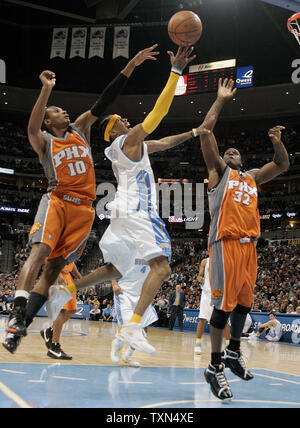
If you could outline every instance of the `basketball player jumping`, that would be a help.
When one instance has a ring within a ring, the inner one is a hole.
[[[120,93],[134,69],[148,59],[155,60],[158,53],[154,50],[157,44],[138,53],[106,88],[91,109],[80,115],[71,125],[68,113],[60,107],[47,107],[48,101],[56,82],[55,72],[43,71],[39,77],[43,86],[31,114],[28,125],[28,132],[29,140],[33,148],[38,155],[49,182],[48,192],[42,198],[35,218],[35,222],[29,234],[29,241],[32,246],[30,254],[19,275],[16,287],[14,305],[8,321],[7,333],[3,345],[9,352],[14,353],[22,337],[27,335],[26,330],[39,310],[47,299],[49,287],[55,282],[63,266],[76,260],[81,255],[90,232],[94,219],[94,210],[91,204],[95,198],[95,175],[89,140],[91,127]],[[45,266],[33,292],[31,292],[44,261]],[[44,126],[47,131],[40,130]]]
[[[100,247],[107,265],[99,268],[90,274],[76,282],[77,289],[97,284],[104,281],[118,279],[126,275],[131,262],[131,253],[138,249],[141,258],[149,263],[150,271],[143,285],[141,296],[136,306],[135,311],[129,323],[121,327],[118,334],[121,340],[138,350],[148,353],[154,353],[155,349],[149,344],[144,335],[140,324],[144,313],[154,298],[164,279],[170,275],[169,261],[171,256],[171,246],[170,239],[163,221],[159,217],[156,211],[156,188],[153,173],[148,154],[172,148],[198,135],[197,130],[155,141],[144,142],[145,137],[153,132],[167,114],[173,99],[178,80],[185,66],[195,58],[192,47],[180,47],[176,56],[169,52],[172,67],[169,79],[154,108],[148,115],[143,122],[131,128],[128,120],[117,115],[110,115],[101,122],[101,130],[105,140],[111,144],[105,151],[106,157],[111,160],[113,170],[118,182],[118,189],[114,200],[109,206],[112,211],[112,217],[111,222],[100,242]],[[49,316],[55,319],[61,307],[68,297],[66,292],[54,285],[51,290],[47,308]],[[123,251],[125,243],[127,251]]]
[[[205,372],[205,379],[210,384],[212,393],[221,400],[231,399],[232,393],[224,373],[224,366],[229,367],[234,374],[247,381],[253,379],[253,376],[247,369],[240,351],[240,340],[247,315],[250,311],[254,298],[254,290],[257,273],[257,260],[255,239],[260,236],[260,227],[259,214],[257,206],[258,193],[257,186],[272,180],[289,168],[289,157],[281,138],[282,126],[277,126],[269,130],[268,134],[272,142],[274,150],[274,159],[259,169],[242,172],[242,160],[240,152],[234,148],[227,149],[222,159],[220,155],[213,131],[219,115],[225,103],[233,98],[236,91],[233,80],[220,80],[217,99],[209,111],[200,130],[201,149],[209,173],[208,193],[211,221],[209,239],[210,279],[212,301],[214,308],[210,321],[210,333],[212,350],[211,361]],[[222,345],[223,331],[231,313],[231,338],[228,346],[222,354]]]

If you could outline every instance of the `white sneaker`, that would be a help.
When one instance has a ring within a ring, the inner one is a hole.
[[[66,303],[73,297],[71,292],[63,285],[52,285],[49,289],[49,293],[47,302],[46,303],[46,309],[48,317],[50,318],[53,323],[57,318],[61,310]]]
[[[202,352],[201,348],[201,344],[200,343],[196,343],[194,349],[194,354],[196,355],[200,355]]]
[[[155,348],[151,345],[149,343],[143,334],[143,330],[139,324],[135,323],[130,323],[121,327],[118,332],[116,337],[128,344],[138,351],[150,354],[155,354]]]
[[[135,350],[128,347],[128,348],[124,354],[123,356],[123,360],[132,367],[140,368],[140,363],[136,361],[133,361],[131,358]]]
[[[254,332],[254,331],[250,333],[249,336],[250,341],[252,339],[257,340],[258,338],[257,332]]]
[[[120,347],[120,342],[117,338],[112,341],[111,354],[110,353],[111,358],[111,361],[114,363],[118,363],[120,362],[121,350],[123,345],[122,342]]]

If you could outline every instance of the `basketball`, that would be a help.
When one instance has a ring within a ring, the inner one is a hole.
[[[191,45],[195,44],[200,38],[202,34],[202,24],[201,20],[198,15],[191,11],[184,10],[186,11],[180,11],[174,14],[169,21],[168,26],[168,32],[169,36],[174,43],[180,46]]]

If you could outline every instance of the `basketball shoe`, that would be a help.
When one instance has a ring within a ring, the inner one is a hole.
[[[72,356],[67,355],[61,348],[61,345],[58,343],[52,343],[50,348],[47,354],[50,358],[64,360],[72,360]]]
[[[142,328],[139,324],[135,323],[130,323],[121,327],[117,333],[116,337],[123,341],[138,351],[150,354],[155,354],[155,348],[151,345],[149,343],[146,338]]]
[[[234,374],[242,379],[246,381],[252,380],[254,377],[251,372],[247,369],[243,358],[241,353],[239,352],[234,352],[227,349],[229,348],[225,348],[225,349],[222,356],[222,362],[225,366],[225,367],[230,369],[232,372]]]
[[[50,327],[46,329],[40,331],[40,334],[46,345],[47,349],[50,349],[52,343],[53,331],[52,327]]]
[[[194,349],[194,354],[197,355],[201,355],[202,350],[201,349],[201,343],[197,343],[196,341]]]
[[[22,337],[12,333],[7,333],[6,337],[2,344],[4,348],[12,354],[14,354],[16,351],[21,341]]]
[[[132,367],[140,368],[140,363],[131,359],[132,356],[135,351],[136,350],[128,346],[128,348],[124,354],[123,357],[124,362],[125,362]]]
[[[68,290],[66,286],[62,285],[52,285],[49,289],[49,295],[48,299],[46,303],[46,310],[49,318],[54,322],[57,318],[60,312],[63,307],[72,297],[72,293]]]
[[[230,401],[233,395],[224,372],[224,365],[222,364],[217,367],[210,364],[206,370],[205,369],[204,375],[206,382],[210,384],[211,390],[214,395],[221,400],[225,402]]]
[[[124,343],[117,338],[115,338],[112,342],[111,352],[110,357],[111,355],[111,361],[114,363],[119,363],[120,361],[121,351],[123,344]]]

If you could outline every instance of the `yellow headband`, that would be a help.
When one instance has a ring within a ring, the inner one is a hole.
[[[106,142],[110,142],[110,137],[109,133],[115,124],[118,118],[119,120],[120,116],[116,114],[114,114],[110,119],[105,129],[104,135],[104,139]]]

